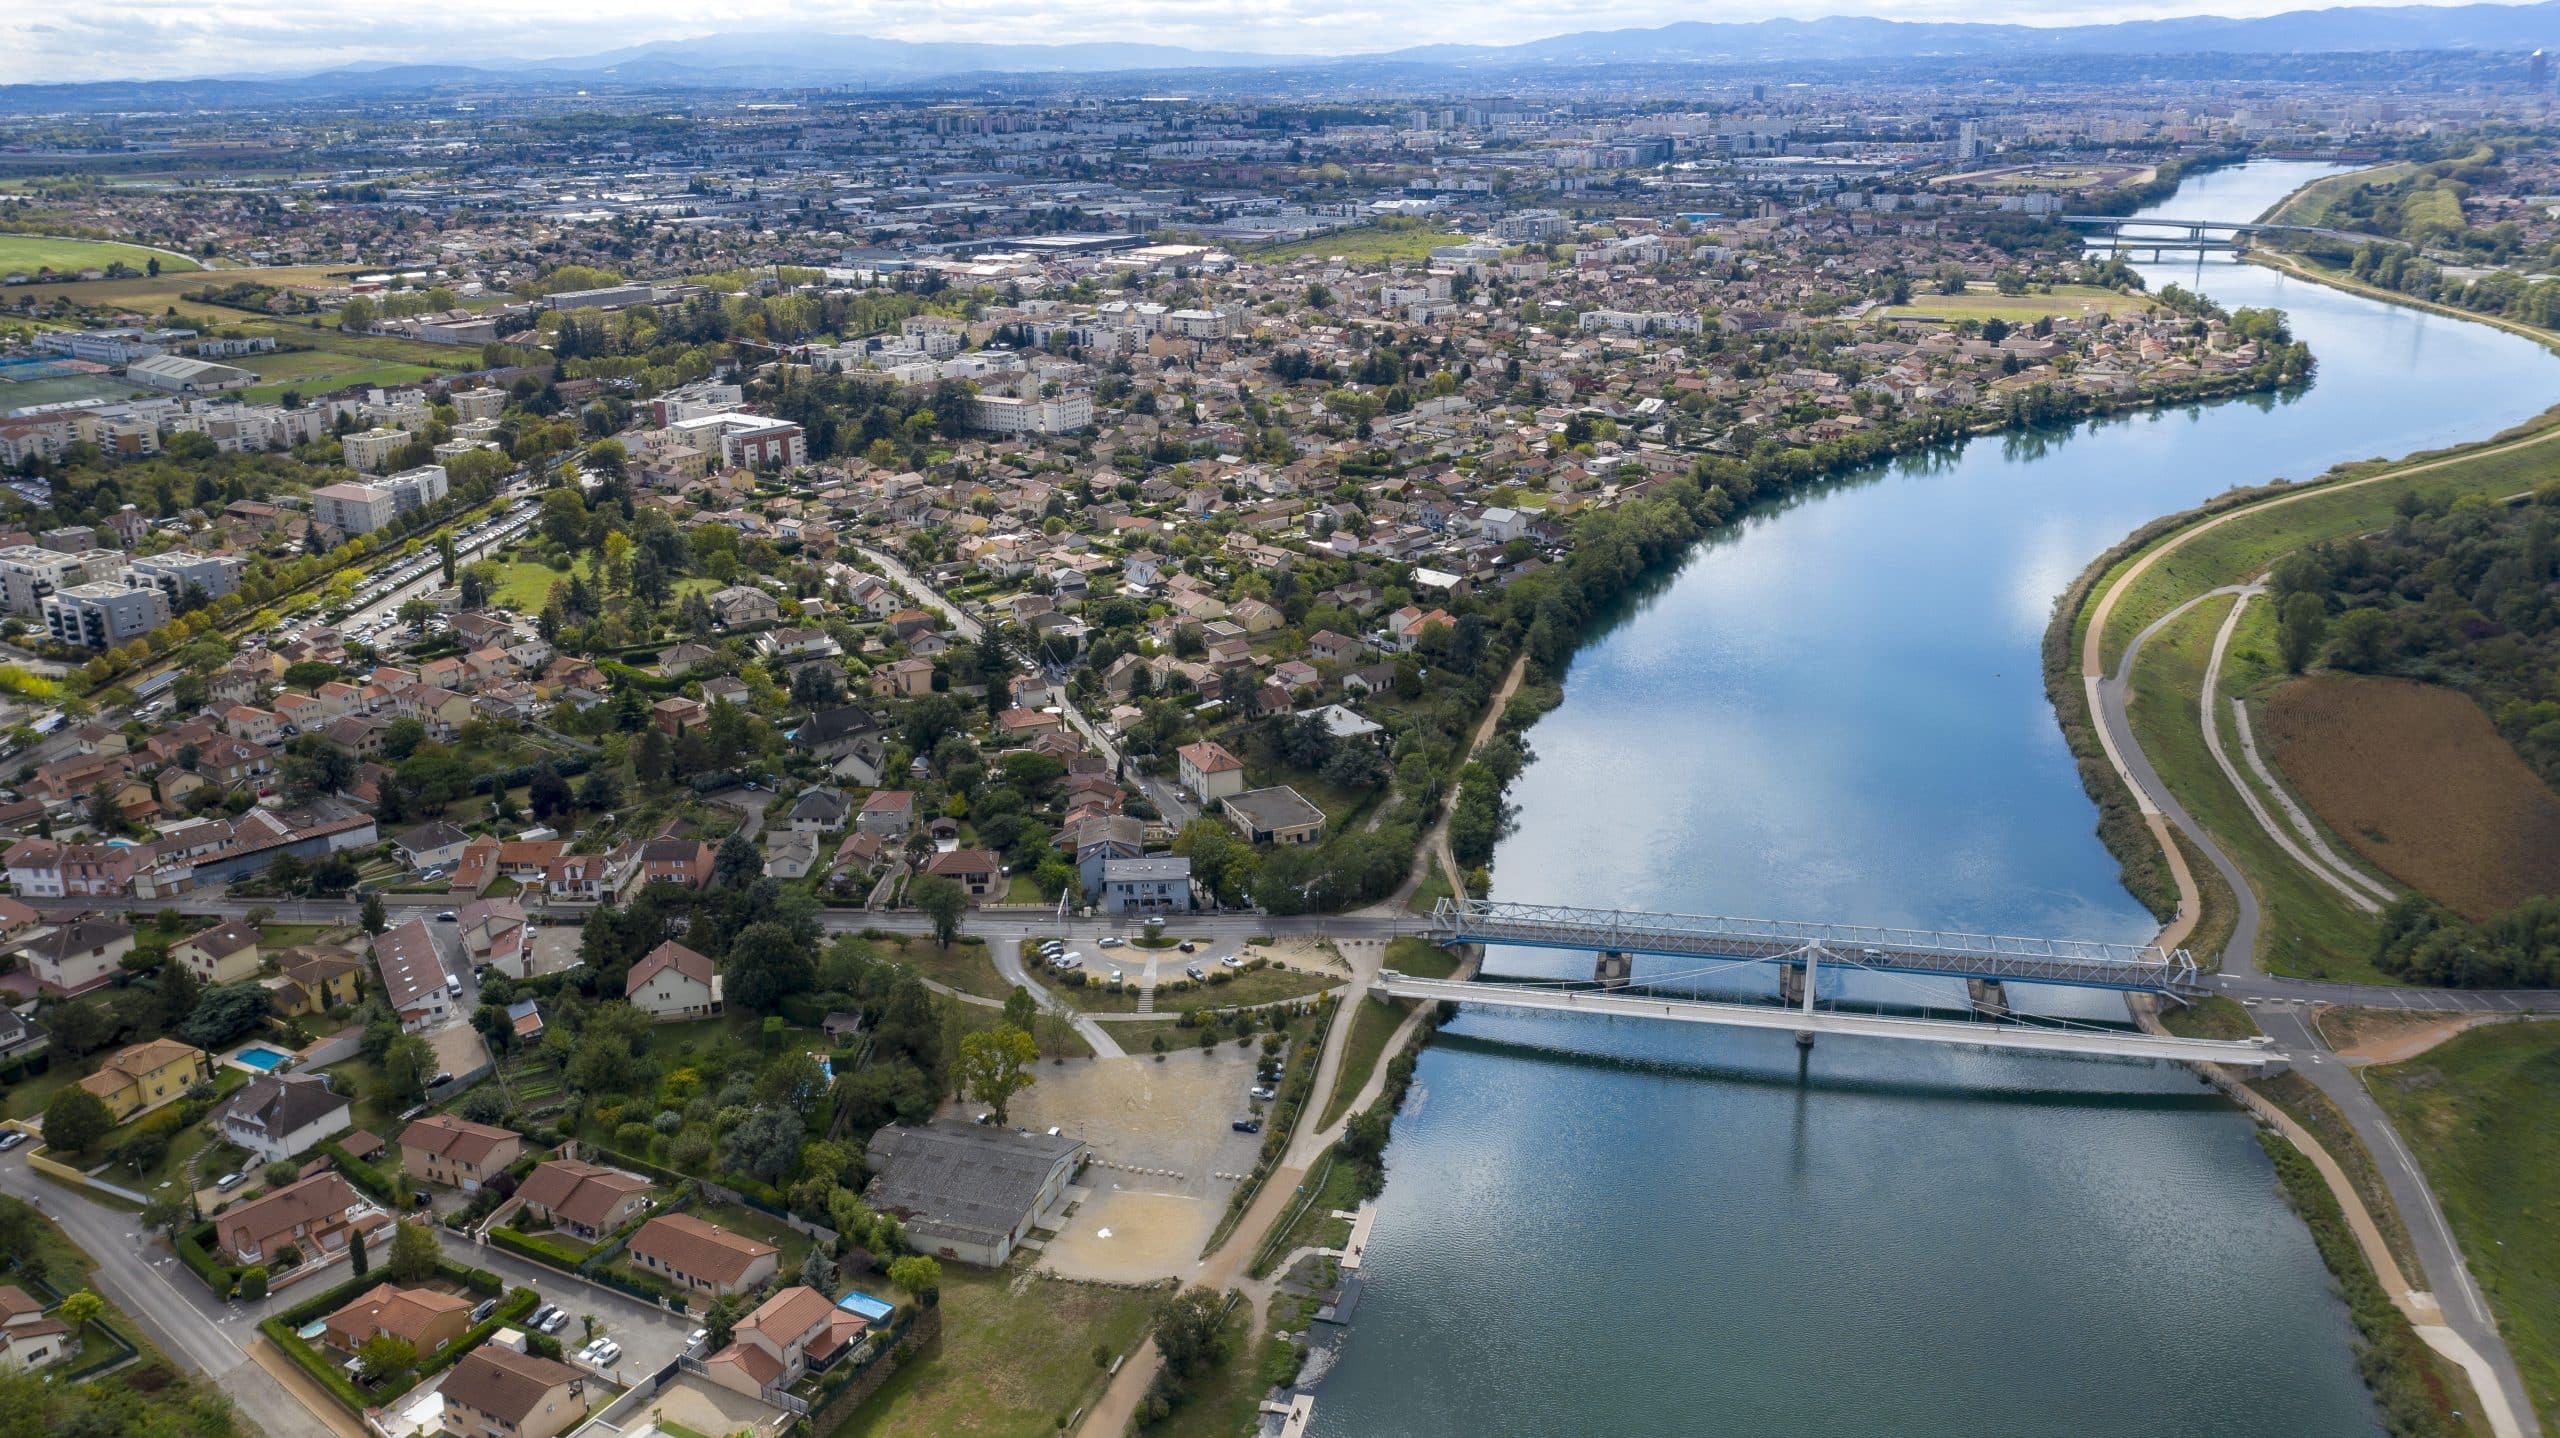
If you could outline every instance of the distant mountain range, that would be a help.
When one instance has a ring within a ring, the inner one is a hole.
[[[2516,51],[2560,45],[2560,0],[2534,4],[2336,8],[2245,19],[2198,17],[2057,27],[1897,21],[1850,16],[1745,23],[1683,22],[1655,28],[1571,33],[1513,45],[1434,45],[1354,55],[1265,54],[1106,41],[1056,45],[905,41],[798,31],[737,32],[668,40],[585,56],[353,67],[302,75],[243,75],[177,80],[0,86],[0,105],[12,109],[157,104],[237,104],[300,97],[563,83],[758,89],[816,85],[905,86],[967,76],[1268,71],[1375,70],[1481,72],[1620,64],[1736,65],[1996,57],[2113,57],[2435,51]]]

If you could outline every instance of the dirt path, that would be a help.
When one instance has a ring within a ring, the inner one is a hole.
[[[1453,893],[1465,893],[1464,877],[1447,842],[1447,829],[1458,793],[1454,770],[1434,823],[1419,845],[1413,866],[1402,886],[1388,898],[1363,913],[1401,913],[1418,890],[1433,864],[1438,864]],[[1524,655],[1514,661],[1456,767],[1461,768],[1493,736],[1508,705],[1524,680],[1526,659]]]
[[[2488,1023],[2516,1021],[2513,1016],[2485,1013],[2451,1015],[2411,1013],[2379,1024],[2359,1024],[2348,1033],[2349,1043],[2330,1045],[2340,1058],[2372,1064],[2393,1064],[2416,1058],[2471,1029]],[[2324,1040],[2332,1040],[2329,1008],[2314,1010],[2313,1023]]]

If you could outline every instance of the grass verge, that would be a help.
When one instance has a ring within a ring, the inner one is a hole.
[[[1380,999],[1362,998],[1357,1003],[1332,1092],[1328,1096],[1317,1125],[1319,1132],[1334,1125],[1370,1078],[1389,1040],[1411,1009],[1411,1002],[1391,1003]]]

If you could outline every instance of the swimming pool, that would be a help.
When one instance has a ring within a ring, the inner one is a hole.
[[[234,1061],[263,1072],[271,1072],[291,1061],[292,1055],[262,1045],[252,1045],[235,1052],[231,1057]]]

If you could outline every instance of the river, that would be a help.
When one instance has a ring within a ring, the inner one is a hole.
[[[1699,1434],[2087,1435],[2091,1438],[2338,1438],[2380,1431],[2352,1363],[2351,1328],[2306,1232],[2282,1202],[2247,1121],[2178,1068],[1825,1039],[1802,1063],[1787,1035],[1467,1011],[1428,1050],[1396,1132],[1354,1329],[1319,1389],[1314,1432],[1324,1438]],[[1581,649],[1514,792],[1519,822],[1496,852],[1496,898],[2146,941],[2157,926],[2122,890],[2042,688],[2037,657],[2054,599],[2093,557],[2142,523],[2231,487],[2484,436],[2536,414],[2560,394],[2560,359],[2515,336],[2216,260],[2144,267],[2152,288],[2174,281],[2225,304],[2282,307],[2320,364],[2307,390],[2090,422],[1882,464],[1755,514],[1700,548]],[[2149,214],[2250,219],[2330,167],[2266,161],[2195,177]],[[2022,1002],[2121,1017],[2121,1004],[2096,994],[2018,995]],[[1498,950],[1491,973],[1563,974],[1561,957]],[[1925,986],[1876,990],[1878,999],[1945,997]]]

